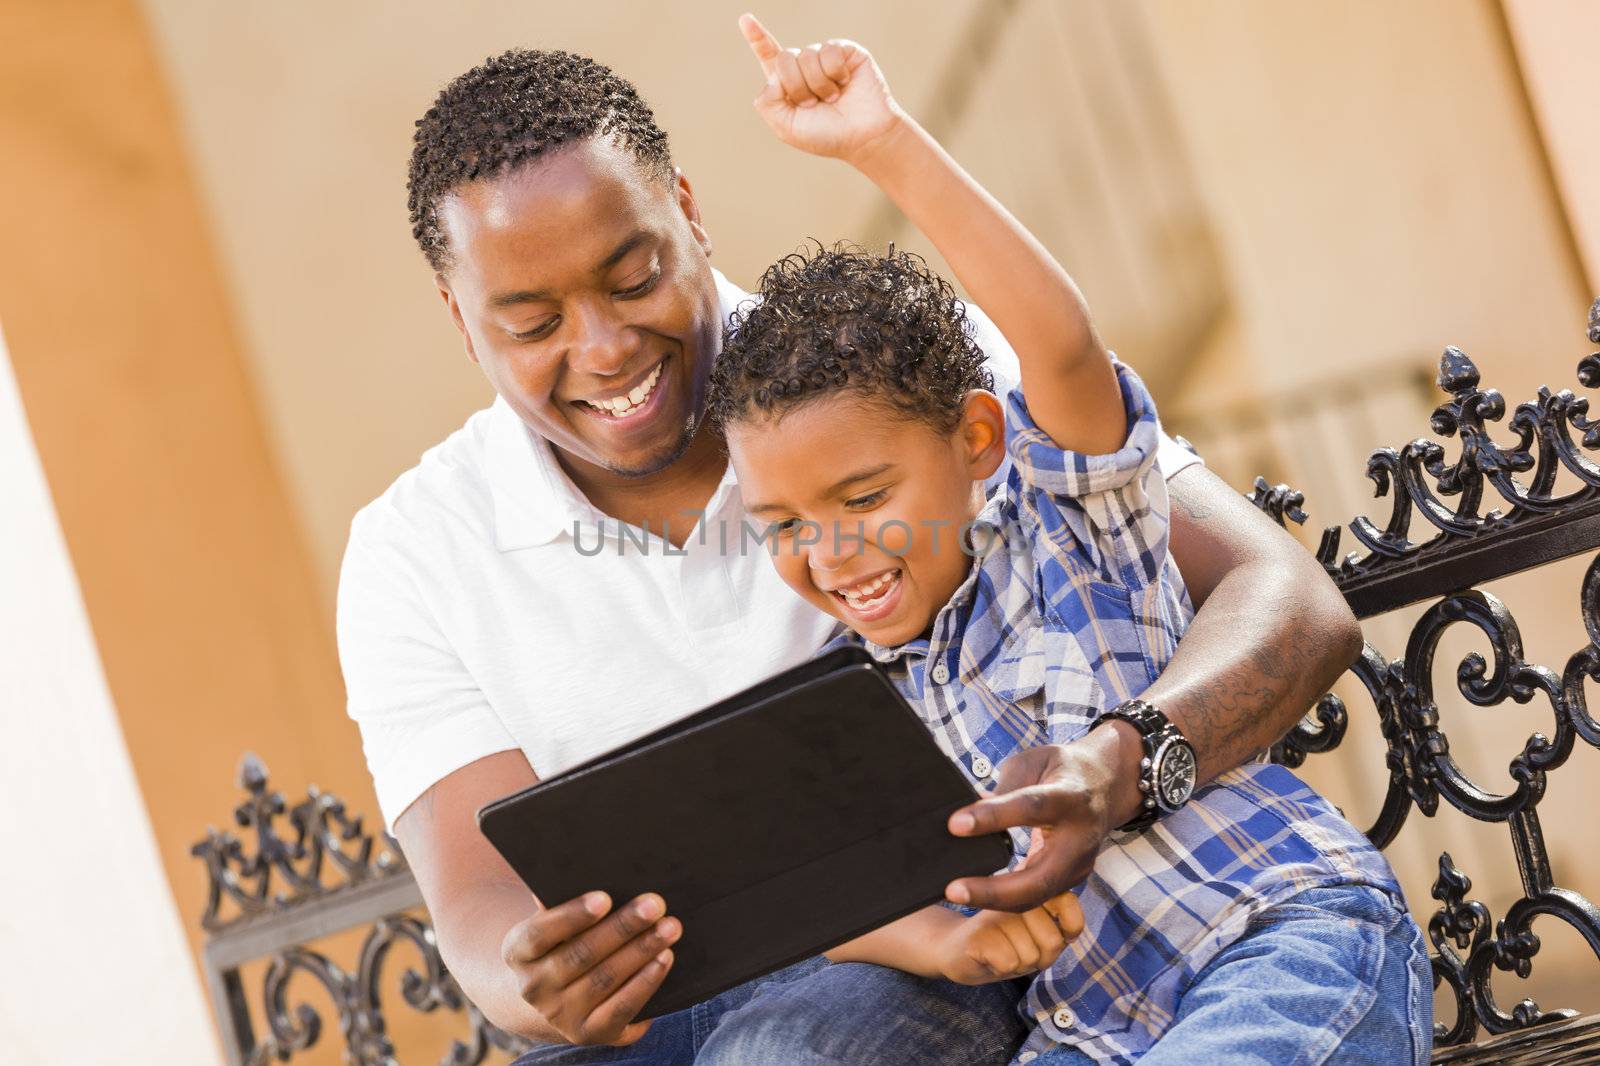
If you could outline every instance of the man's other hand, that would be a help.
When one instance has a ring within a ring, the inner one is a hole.
[[[681,935],[681,923],[665,914],[665,903],[659,895],[644,894],[613,913],[611,898],[597,891],[540,912],[509,929],[503,944],[503,959],[515,974],[520,994],[568,1043],[586,1045],[627,1045],[643,1037],[651,1022],[633,1020],[665,978],[674,960],[670,947]]]
[[[1142,749],[1135,730],[1124,722],[1110,722],[1071,744],[1039,746],[1017,753],[999,764],[996,793],[951,815],[948,825],[954,835],[969,836],[1000,832],[1013,827],[1032,827],[1034,839],[1024,865],[990,877],[960,879],[947,886],[947,898],[953,902],[988,910],[1024,912],[1085,881],[1109,832],[1133,817],[1139,807],[1138,762]]]

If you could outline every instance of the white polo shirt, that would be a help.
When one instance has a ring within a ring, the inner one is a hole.
[[[386,825],[433,784],[473,760],[520,748],[539,777],[546,778],[717,701],[815,654],[836,624],[785,586],[763,547],[739,542],[746,517],[731,465],[706,505],[706,516],[681,550],[599,513],[561,470],[546,442],[533,436],[505,402],[499,399],[438,445],[354,518],[340,578],[336,630],[351,717],[358,723]],[[968,309],[1002,395],[1018,381],[1016,355],[985,316]],[[1164,436],[1158,459],[1168,477],[1199,459]],[[748,295],[715,273],[723,312],[727,316]]]

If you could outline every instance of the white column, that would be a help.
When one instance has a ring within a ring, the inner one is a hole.
[[[0,870],[0,1060],[21,1063],[215,1064],[220,1060],[201,989],[125,747],[72,566],[26,420],[3,340],[0,336]]]

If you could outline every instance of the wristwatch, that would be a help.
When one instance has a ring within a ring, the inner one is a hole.
[[[1115,719],[1126,721],[1138,731],[1143,748],[1139,786],[1143,799],[1141,810],[1132,820],[1119,827],[1119,831],[1139,831],[1147,828],[1161,818],[1178,810],[1186,804],[1195,790],[1197,779],[1197,763],[1193,746],[1156,706],[1134,698],[1105,713],[1096,726]]]

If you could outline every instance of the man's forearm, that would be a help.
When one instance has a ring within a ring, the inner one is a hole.
[[[1251,759],[1281,738],[1354,659],[1360,648],[1359,628],[1348,627],[1350,614],[1296,598],[1296,590],[1269,587],[1281,575],[1271,566],[1244,566],[1220,582],[1185,636],[1171,662],[1145,697],[1160,707],[1195,746],[1201,782]]]
[[[509,1032],[545,1044],[567,1042],[535,1009],[522,999],[512,980],[512,971],[504,964],[500,946],[511,927],[529,916],[532,896],[525,885],[515,879],[504,881],[487,881],[474,888],[471,899],[460,904],[446,926],[435,925],[444,960],[464,992],[492,1024]]]
[[[1174,506],[1174,554],[1201,606],[1170,662],[1144,697],[1161,708],[1195,745],[1202,782],[1243,763],[1279,740],[1355,659],[1361,648],[1361,630],[1338,591],[1311,555],[1208,471],[1183,471],[1169,483]]]

